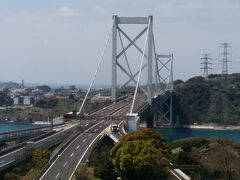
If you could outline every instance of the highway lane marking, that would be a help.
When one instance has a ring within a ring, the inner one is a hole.
[[[63,167],[65,167],[66,166],[68,162],[67,161],[65,162]]]
[[[1,156],[0,158],[2,158],[16,152],[24,149],[25,147],[18,149],[5,155]]]
[[[181,178],[175,173],[171,170],[170,172],[178,179],[181,180]]]
[[[88,135],[91,136],[93,134],[91,133]]]
[[[0,166],[0,168],[5,166],[6,165],[11,163],[15,161],[16,160],[11,160],[13,161],[9,161],[9,162],[4,164]]]
[[[86,140],[85,138],[82,142],[84,143]]]
[[[56,133],[52,135],[42,139],[38,141],[34,142],[34,144],[37,144],[43,141],[58,135],[63,132],[66,131],[71,128],[75,126],[77,126],[77,124],[76,124],[72,126],[67,128],[68,129],[65,129],[62,131]],[[65,125],[65,127],[66,127],[66,126]]]
[[[104,133],[104,129],[102,132],[98,134],[98,136],[97,135],[95,139],[94,137],[94,139],[87,148],[84,152],[77,165],[71,175],[69,179],[70,180],[71,180],[77,168],[85,155],[89,149],[96,140],[98,137],[99,139],[99,136],[103,134]]]
[[[78,150],[79,146],[79,144],[77,147]]]
[[[74,151],[70,156],[72,157],[74,155]]]
[[[98,130],[96,129],[93,131],[96,132]]]
[[[68,149],[73,143],[74,142],[81,136],[85,133],[99,124],[105,121],[103,120],[94,125],[90,127],[77,137],[67,146],[61,154],[62,155],[66,150],[67,149]],[[59,158],[60,156],[57,157],[57,158],[45,172],[40,179],[41,180],[42,180],[42,179],[48,172],[56,162]]]
[[[60,174],[59,171],[55,178],[56,180]]]

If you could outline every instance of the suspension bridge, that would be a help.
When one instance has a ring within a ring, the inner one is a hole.
[[[114,123],[120,126],[120,134],[126,133],[123,125],[128,119],[132,115],[140,117],[143,112],[147,111],[148,115],[147,122],[147,127],[158,127],[163,124],[172,125],[173,123],[172,113],[173,97],[173,54],[161,54],[157,52],[153,30],[153,16],[143,17],[120,17],[113,14],[112,21],[105,45],[102,52],[95,71],[93,75],[88,89],[79,109],[78,113],[81,123],[76,123],[69,129],[64,130],[45,138],[32,143],[30,149],[43,148],[48,148],[55,145],[55,142],[61,143],[59,148],[52,157],[49,163],[39,175],[34,179],[71,179],[75,171],[79,165],[87,163],[90,154],[96,144],[105,134],[105,129]],[[110,46],[111,41],[111,93],[112,103],[109,105],[87,115],[83,112],[84,106],[100,69],[105,56],[107,47]],[[26,152],[27,146],[0,157],[0,170],[15,164],[20,160],[15,157]],[[127,52],[130,48],[135,48],[141,56],[136,72],[130,67]],[[140,25],[144,26],[142,30],[132,39],[128,34],[128,32],[121,27],[123,25],[127,27],[130,25]],[[122,88],[129,86],[132,82],[135,88],[134,93],[126,95],[124,98],[117,97],[117,92]],[[127,81],[119,88],[118,82],[121,77],[116,76],[119,70],[128,77]],[[142,73],[145,69],[147,73],[147,83],[141,84]],[[135,42],[141,37],[145,37],[143,49]],[[126,67],[123,66],[120,57],[123,57],[127,65]],[[124,45],[123,36],[129,42]],[[70,132],[75,132],[75,134],[70,134]],[[120,43],[120,47],[116,46]],[[66,139],[69,135],[71,137]]]
[[[135,84],[135,89],[134,93],[131,107],[128,112],[129,114],[133,113],[133,109],[136,102],[136,97],[139,92],[143,92],[147,98],[145,104],[147,103],[151,108],[152,120],[149,120],[148,125],[150,127],[156,127],[161,124],[157,121],[163,119],[171,125],[173,124],[172,119],[172,103],[173,81],[173,54],[160,54],[156,52],[155,40],[153,30],[153,16],[143,17],[119,17],[113,14],[111,27],[108,34],[106,42],[99,61],[95,72],[93,76],[88,90],[79,110],[80,115],[83,108],[93,84],[97,76],[97,74],[101,66],[107,48],[109,44],[111,38],[112,42],[111,45],[112,57],[112,68],[111,95],[112,101],[116,101],[117,95],[117,90],[128,86],[131,82]],[[141,55],[141,59],[139,59],[140,65],[135,74],[131,69],[129,64],[129,60],[126,52],[133,46]],[[146,25],[133,39],[121,28],[121,25],[140,25]],[[117,70],[119,70],[125,74],[129,78],[122,86],[117,89],[118,83]],[[148,70],[147,71],[147,83],[140,85],[141,76],[144,69]],[[145,33],[145,37],[144,46],[142,50],[136,42],[136,41],[142,37]],[[163,112],[159,112],[157,107],[161,106],[163,104],[167,106],[167,111]],[[127,65],[127,68],[124,68],[119,58],[123,55]],[[128,44],[124,47],[122,35],[128,40]],[[120,42],[121,49],[119,52],[117,46],[119,40]],[[168,104],[166,101],[170,100]]]

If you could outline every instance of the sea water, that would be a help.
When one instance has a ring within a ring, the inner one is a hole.
[[[34,128],[37,127],[42,127],[39,125],[23,124],[9,123],[8,123],[0,123],[0,133],[12,131],[14,131],[28,129]]]
[[[160,128],[156,130],[163,135],[168,142],[174,141],[174,140],[186,138],[191,137],[210,138],[223,138],[236,142],[240,142],[240,130],[223,130],[205,129],[199,129],[181,128]]]

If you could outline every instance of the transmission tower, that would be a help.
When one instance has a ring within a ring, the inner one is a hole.
[[[228,63],[232,61],[230,61],[231,57],[231,53],[229,49],[231,48],[231,44],[229,43],[221,43],[220,47],[222,50],[223,51],[219,54],[222,56],[222,59],[219,61],[222,62],[222,87],[225,88],[227,87],[227,83],[228,67]]]
[[[208,70],[213,68],[210,67],[211,64],[212,66],[212,63],[208,61],[213,59],[209,57],[211,55],[209,54],[203,54],[203,57],[201,58],[202,62],[201,63],[202,67],[199,69],[203,69],[203,77],[207,77],[208,75]]]

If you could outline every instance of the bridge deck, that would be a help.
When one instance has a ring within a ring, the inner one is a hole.
[[[72,177],[76,168],[77,168],[80,163],[86,163],[87,159],[87,155],[89,155],[88,151],[90,151],[94,145],[97,140],[108,126],[113,123],[118,124],[123,121],[127,113],[129,113],[132,101],[124,99],[109,106],[101,109],[98,111],[91,114],[86,118],[90,121],[95,121],[95,124],[91,126],[85,131],[72,141],[70,145],[66,148],[52,164],[50,167],[41,178],[42,180],[53,179],[68,179]],[[146,98],[141,96],[137,99],[136,104],[136,110],[144,101],[145,103]]]

